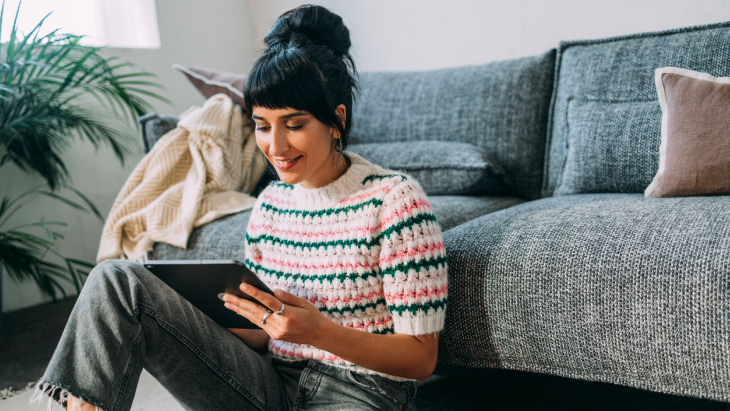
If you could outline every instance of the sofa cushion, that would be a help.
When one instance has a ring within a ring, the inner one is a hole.
[[[719,78],[700,72],[670,67],[664,67],[656,70],[656,81],[659,99],[663,114],[662,121],[662,140],[660,151],[659,169],[651,184],[645,191],[645,196],[664,197],[717,194],[730,194],[730,139],[728,133],[730,126],[730,77]]]
[[[139,120],[145,154],[149,152],[157,141],[166,133],[176,128],[179,118],[177,117],[166,115],[162,115],[155,113],[150,113],[140,117]]]
[[[482,195],[499,194],[507,191],[512,185],[503,169],[487,151],[472,144],[459,142],[429,141],[418,141],[416,142],[402,142],[359,144],[349,146],[348,150],[360,155],[369,161],[385,168],[400,171],[410,175],[417,181],[428,195]]]
[[[474,144],[488,151],[504,169],[514,184],[514,194],[530,199],[539,198],[542,180],[547,116],[552,88],[555,50],[550,50],[543,55],[479,65],[415,72],[360,72],[361,92],[353,108],[353,143],[409,141],[456,141]]]
[[[575,99],[568,101],[567,120],[567,151],[562,179],[553,195],[584,193],[628,192],[633,193],[641,192],[646,188],[645,181],[651,181],[658,165],[661,136],[660,129],[661,109],[657,101],[637,102],[623,102]],[[636,139],[637,134],[646,138]]]
[[[464,196],[438,195],[436,196],[429,196],[428,198],[441,229],[445,231],[478,217],[525,202],[525,200],[517,197],[501,196]]]
[[[449,266],[449,305],[445,329],[440,335],[439,361],[448,364],[516,369],[612,383],[675,394],[730,401],[730,243],[730,196],[648,198],[640,194],[584,194],[548,198],[529,202],[479,217],[443,233]]]
[[[658,152],[661,138],[660,129],[661,116],[654,79],[654,70],[659,67],[672,66],[710,73],[715,76],[726,76],[730,74],[727,58],[730,53],[730,22],[595,40],[560,42],[556,64],[556,88],[551,106],[545,181],[543,196],[595,192],[623,192],[642,193],[658,170]]]
[[[243,89],[246,79],[246,75],[244,74],[226,72],[214,69],[199,67],[187,67],[176,64],[173,64],[173,68],[183,73],[198,91],[207,99],[216,94],[222,93],[227,95],[237,104],[245,108],[245,104],[243,96]]]

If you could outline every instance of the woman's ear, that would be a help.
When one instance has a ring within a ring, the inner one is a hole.
[[[340,119],[343,129],[346,127],[346,108],[344,104],[339,104],[336,109],[336,113]]]

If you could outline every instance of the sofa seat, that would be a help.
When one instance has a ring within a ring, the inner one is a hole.
[[[187,250],[165,243],[156,243],[152,254],[151,259],[219,259],[231,258],[243,261],[245,256],[244,243],[245,233],[251,211],[249,210],[222,218],[195,229],[189,238]],[[502,196],[430,196],[429,200],[439,223],[444,231],[483,215],[522,203],[527,201],[516,197]]]
[[[449,265],[449,304],[445,328],[441,338],[439,358],[440,363],[522,370],[618,384],[664,392],[730,401],[730,196],[674,198],[646,198],[639,194],[578,194],[536,200],[476,218],[444,233]]]

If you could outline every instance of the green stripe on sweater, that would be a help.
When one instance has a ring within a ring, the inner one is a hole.
[[[319,308],[320,312],[331,314],[335,314],[353,313],[358,310],[364,312],[369,308],[375,309],[379,305],[386,306],[386,301],[381,298],[376,301],[375,303],[357,304],[351,307],[349,305],[342,308],[341,309],[336,307],[329,308],[325,306]]]
[[[378,180],[382,180],[388,178],[396,177],[400,177],[402,182],[403,181],[407,180],[407,177],[403,175],[397,174],[383,175],[373,174],[368,176],[362,181],[362,185],[364,185],[368,182]]]
[[[407,263],[401,263],[380,271],[382,276],[394,276],[397,271],[408,273],[411,269],[416,270],[423,268],[427,270],[432,267],[437,268],[437,269],[441,266],[446,269],[447,260],[447,256],[440,256],[440,257],[425,259],[418,261],[411,261]]]
[[[287,279],[292,278],[296,280],[300,279],[304,282],[318,280],[331,282],[336,279],[342,282],[346,279],[354,281],[359,278],[365,281],[372,277],[377,277],[379,271],[371,270],[361,273],[346,273],[318,275],[307,275],[276,270],[266,268],[246,258],[245,265],[255,272],[273,276],[277,279]],[[413,261],[405,264],[400,264],[379,272],[383,276],[394,276],[397,271],[406,273],[411,270],[425,269],[427,272],[429,268],[434,267],[438,269],[442,265],[445,269],[446,261],[446,257],[438,257],[436,258],[425,259],[418,262]]]
[[[379,235],[368,240],[367,238],[359,239],[349,239],[329,241],[309,242],[294,241],[281,238],[277,236],[267,234],[263,234],[257,237],[253,237],[246,233],[246,241],[250,244],[254,244],[269,241],[273,244],[280,244],[286,246],[299,247],[303,249],[317,249],[321,247],[335,247],[339,245],[343,247],[352,246],[359,247],[363,246],[370,248],[376,245],[380,244],[381,238],[390,238],[394,233],[399,234],[404,229],[427,222],[437,222],[435,215],[428,213],[422,213],[411,217],[382,231]]]
[[[401,316],[406,311],[412,314],[416,314],[420,311],[426,313],[431,309],[437,310],[440,308],[445,309],[448,303],[448,298],[441,300],[431,301],[424,303],[415,303],[407,305],[399,305],[401,306],[389,305],[388,308],[392,315],[396,313]]]
[[[305,217],[310,216],[315,217],[319,217],[326,215],[338,214],[342,212],[355,211],[364,208],[368,205],[372,205],[376,207],[382,205],[383,201],[376,198],[369,199],[371,200],[360,203],[340,208],[333,208],[315,211],[291,209],[285,209],[276,207],[267,203],[263,203],[261,206],[262,209],[269,210],[277,214],[285,214]]]

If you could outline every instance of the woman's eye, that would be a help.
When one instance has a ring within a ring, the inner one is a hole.
[[[288,126],[287,128],[291,130],[297,130],[303,127],[301,126],[303,125],[298,125],[300,126]]]
[[[269,128],[267,127],[256,127],[256,130],[263,131],[265,131]]]

